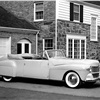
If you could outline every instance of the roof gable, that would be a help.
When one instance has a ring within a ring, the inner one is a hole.
[[[30,23],[23,19],[20,19],[16,16],[2,7],[0,5],[0,26],[5,27],[19,28],[28,29],[38,30],[37,27],[36,27]]]

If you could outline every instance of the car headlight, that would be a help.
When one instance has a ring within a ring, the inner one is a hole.
[[[87,68],[86,70],[91,73],[92,72],[91,68]]]

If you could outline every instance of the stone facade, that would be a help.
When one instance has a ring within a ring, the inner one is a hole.
[[[66,34],[81,35],[86,36],[86,58],[89,58],[96,59],[100,60],[100,56],[99,58],[100,52],[100,26],[98,26],[98,41],[96,42],[90,41],[90,25],[82,23],[77,23],[68,21],[58,20],[57,23],[58,26],[57,27],[58,31],[57,29],[58,33],[58,43],[57,41],[58,45],[58,49],[62,49],[66,50]]]
[[[34,33],[27,32],[29,33],[20,32],[14,31],[16,32],[9,32],[11,31],[7,32],[9,31],[4,31],[0,30],[0,37],[5,38],[11,37],[11,53],[13,54],[17,54],[17,42],[18,42],[23,39],[25,39],[29,40],[32,44],[32,50],[31,48],[32,51],[31,52],[35,54],[36,54],[36,32]],[[6,29],[5,28],[5,30],[6,30]]]

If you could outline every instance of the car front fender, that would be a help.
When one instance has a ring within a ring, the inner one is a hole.
[[[70,67],[64,66],[60,66],[58,67],[57,65],[56,67],[52,67],[50,70],[50,73],[49,78],[55,80],[63,80],[64,76],[69,72],[73,71],[77,73],[82,81],[85,81],[86,77],[89,72],[84,68],[77,68],[76,66],[76,69],[74,65],[73,68],[71,65]]]

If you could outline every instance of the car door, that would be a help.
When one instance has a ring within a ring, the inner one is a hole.
[[[33,60],[25,60],[24,67],[24,77],[37,78],[47,79],[49,75],[49,61],[47,60],[37,60],[31,59]]]

